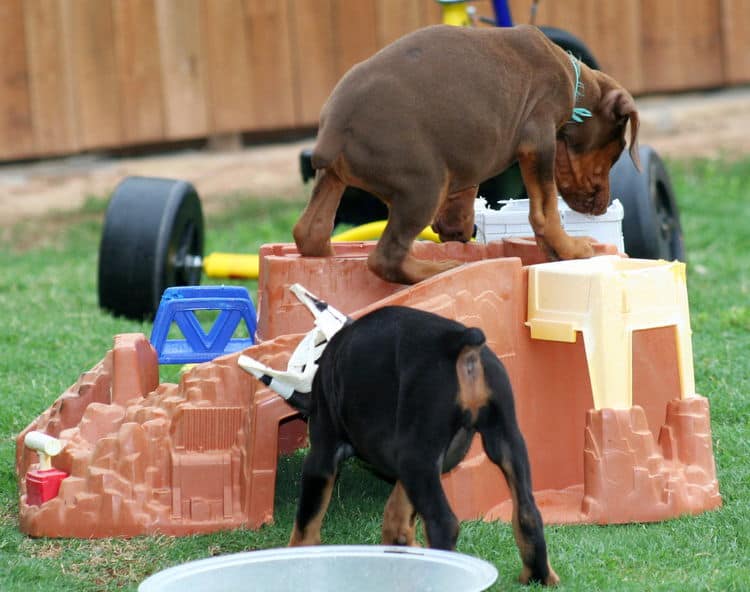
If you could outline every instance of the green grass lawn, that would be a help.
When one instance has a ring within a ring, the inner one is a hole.
[[[292,523],[302,455],[281,459],[277,483],[275,524],[256,531],[243,530],[183,538],[143,537],[127,540],[31,540],[18,531],[16,476],[14,470],[15,436],[111,347],[113,334],[136,331],[150,332],[150,325],[112,318],[98,310],[96,292],[97,252],[105,201],[92,199],[82,211],[0,231],[0,545],[0,591],[134,589],[145,576],[168,566],[208,556],[285,545]],[[710,399],[715,454],[724,506],[720,510],[657,524],[546,527],[551,560],[563,582],[561,590],[750,590],[750,382],[750,232],[750,159],[733,163],[696,162],[671,164],[671,172],[680,206],[689,259],[688,275],[698,393]],[[352,462],[339,479],[323,533],[325,542],[343,544],[378,543],[381,513],[390,488]],[[208,218],[207,250],[254,252],[264,242],[290,240],[290,230],[303,204],[265,199],[248,200],[232,212]],[[499,568],[499,580],[493,590],[513,589],[520,564],[510,528],[507,524],[464,523],[458,550],[488,559]]]

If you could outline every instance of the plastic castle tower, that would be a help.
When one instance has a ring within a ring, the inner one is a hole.
[[[83,375],[17,437],[16,471],[19,477],[20,528],[32,536],[69,537],[131,536],[144,533],[191,534],[245,526],[255,528],[272,520],[278,455],[306,445],[306,425],[284,400],[237,365],[243,353],[271,368],[286,369],[291,355],[313,324],[308,310],[287,289],[297,282],[352,319],[382,305],[397,304],[424,309],[473,325],[482,325],[490,346],[506,364],[514,388],[517,415],[528,446],[536,498],[547,523],[612,523],[665,520],[686,513],[697,513],[721,506],[712,448],[708,400],[695,392],[684,264],[676,262],[633,260],[610,255],[589,260],[538,265],[544,258],[533,242],[515,238],[486,244],[414,244],[417,257],[459,259],[468,263],[411,287],[384,282],[369,272],[365,261],[373,243],[334,243],[335,258],[300,258],[292,244],[265,245],[261,250],[256,345],[197,365],[183,375],[179,384],[159,384],[157,353],[143,334],[118,335],[102,361]],[[442,479],[452,507],[460,519],[508,519],[511,503],[503,478],[476,442],[462,463]],[[32,477],[40,472],[37,450],[24,444],[32,430],[60,440],[62,450],[51,458],[51,467],[64,475],[55,494],[42,500]],[[615,249],[600,246],[598,251],[614,255]]]

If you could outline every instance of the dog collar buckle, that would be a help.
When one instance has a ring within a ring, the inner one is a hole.
[[[583,93],[583,84],[580,80],[580,59],[575,57],[569,50],[567,53],[571,62],[575,74],[574,93],[574,103]],[[585,118],[593,117],[591,111],[583,107],[576,107],[574,106],[569,123],[583,123]]]
[[[585,108],[581,107],[573,108],[573,112],[571,117],[570,122],[580,123],[584,122],[583,118],[587,118],[592,117],[591,111]]]

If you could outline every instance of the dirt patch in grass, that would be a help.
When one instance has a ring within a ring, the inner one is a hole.
[[[74,212],[83,208],[91,199],[107,199],[121,180],[129,176],[153,176],[187,180],[193,183],[200,196],[205,211],[209,213],[223,210],[239,198],[253,198],[299,199],[305,191],[299,171],[299,152],[313,143],[309,140],[222,152],[194,150],[137,158],[112,158],[104,156],[86,155],[32,163],[0,166],[0,227],[12,226],[23,220],[57,219],[60,212]]]
[[[80,210],[91,196],[105,200],[122,179],[132,175],[155,176],[189,180],[194,184],[208,213],[224,210],[240,199],[264,198],[297,199],[308,194],[310,187],[302,183],[299,168],[300,151],[313,145],[314,137],[303,140],[249,147],[223,152],[196,149],[135,158],[115,158],[99,155],[81,155],[54,160],[12,165],[0,165],[0,228],[14,225],[23,220],[37,220],[40,227],[35,239],[45,232],[51,232],[56,223],[70,221],[60,217],[57,213]],[[702,93],[645,97],[637,99],[641,118],[640,143],[653,146],[661,157],[670,159],[711,158],[737,159],[750,153],[750,88],[741,87]]]

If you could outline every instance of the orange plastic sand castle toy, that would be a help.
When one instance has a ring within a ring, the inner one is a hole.
[[[352,318],[389,303],[423,309],[484,328],[488,343],[506,365],[515,391],[517,416],[528,447],[536,500],[547,523],[614,523],[663,520],[686,513],[697,513],[721,506],[712,448],[708,399],[695,394],[684,263],[627,259],[614,256],[538,265],[544,258],[533,242],[516,238],[485,244],[414,244],[416,257],[463,260],[467,264],[410,287],[387,283],[368,271],[365,260],[374,243],[335,243],[335,258],[300,258],[292,244],[265,245],[260,254],[257,344],[244,352],[271,368],[286,368],[291,353],[313,323],[307,310],[287,289],[296,282]],[[20,487],[20,529],[33,536],[62,537],[129,536],[150,533],[182,535],[244,526],[254,528],[272,521],[277,456],[305,445],[307,427],[292,407],[238,366],[239,351],[193,367],[177,384],[159,384],[157,354],[143,334],[116,335],[113,349],[18,436],[16,464]],[[476,441],[464,461],[442,480],[458,519],[510,519],[510,495],[500,474]],[[37,452],[23,443],[32,430],[60,440],[63,449],[51,459],[51,467],[64,474],[57,494],[44,501],[30,492],[28,476],[38,474]],[[600,245],[599,251],[614,255],[614,249]]]

